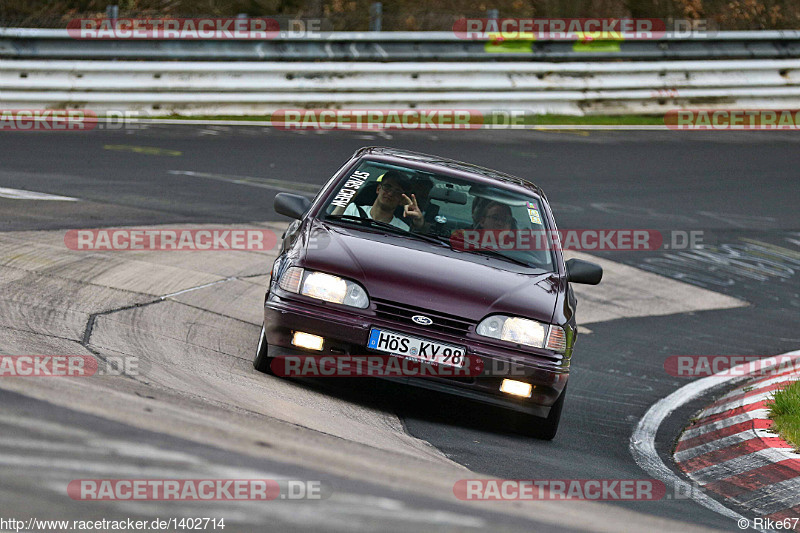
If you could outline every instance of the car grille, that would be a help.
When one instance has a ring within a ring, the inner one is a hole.
[[[411,325],[420,326],[411,320],[414,315],[423,315],[431,319],[434,322],[426,328],[431,330],[454,335],[465,335],[473,324],[471,320],[427,309],[412,306],[405,304],[400,304],[386,300],[372,299],[376,305],[376,315],[381,318]]]

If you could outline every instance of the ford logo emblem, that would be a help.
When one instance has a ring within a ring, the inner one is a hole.
[[[416,323],[424,326],[428,326],[432,324],[433,320],[425,316],[421,315],[416,315],[412,317],[412,321]]]

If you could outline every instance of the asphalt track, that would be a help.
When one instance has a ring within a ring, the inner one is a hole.
[[[356,149],[365,145],[385,145],[433,153],[488,166],[532,179],[546,190],[561,228],[639,228],[704,232],[708,252],[600,252],[597,256],[739,299],[748,306],[662,315],[657,300],[637,316],[593,323],[578,342],[560,434],[551,442],[532,441],[507,431],[507,420],[491,412],[436,395],[370,383],[321,387],[331,399],[372,413],[359,423],[381,425],[383,414],[398,415],[410,439],[403,446],[453,461],[489,477],[520,479],[646,479],[627,449],[631,432],[648,407],[687,382],[664,372],[664,359],[677,354],[768,355],[798,349],[800,230],[796,209],[800,198],[800,142],[795,133],[735,132],[692,133],[664,131],[627,132],[539,131],[404,132],[286,132],[260,127],[152,126],[137,130],[70,133],[0,132],[0,186],[79,198],[81,202],[51,202],[0,198],[0,231],[27,232],[88,227],[286,222],[271,209],[276,190],[314,191]],[[348,476],[344,467],[339,473],[324,473],[325,480],[350,499],[328,502],[287,502],[279,509],[221,508],[217,512],[239,518],[242,530],[265,521],[285,529],[421,529],[601,529],[631,510],[630,531],[658,523],[664,529],[685,529],[690,525],[736,531],[736,524],[690,501],[674,499],[651,502],[603,503],[591,508],[570,502],[519,510],[528,504],[487,503],[465,512],[461,504],[414,494],[412,481]],[[210,471],[218,477],[237,477],[230,472],[317,479],[320,469],[300,467],[270,453],[226,444],[236,436],[217,435],[215,442],[169,436],[156,415],[133,426],[94,416],[89,408],[70,409],[70,391],[13,383],[0,394],[0,424],[34,434],[44,443],[68,439],[76,446],[113,437],[133,448],[148,443],[171,471],[177,470],[169,452],[182,451],[191,478]],[[165,503],[129,504],[122,509],[76,502],[43,487],[57,482],[41,462],[0,462],[0,508],[24,516],[109,517],[112,513],[146,516],[178,514],[186,510]],[[256,335],[257,310],[241,310],[249,324],[215,335],[214,342],[234,344],[240,359],[222,364],[220,372],[243,373]],[[657,447],[665,464],[672,465],[669,453],[683,424],[709,397],[683,407],[666,421],[658,435]],[[253,277],[268,271],[268,259],[250,258]],[[4,293],[13,293],[14,271],[2,270]],[[8,316],[1,325],[8,335],[1,353],[11,353],[12,339]],[[162,464],[139,455],[136,467]],[[102,414],[104,396],[96,396],[94,410]],[[320,391],[318,384],[300,385],[298,390]],[[221,419],[228,415],[217,403],[213,414]],[[778,251],[766,265],[764,250]],[[64,425],[83,433],[70,435]],[[648,518],[683,522],[649,522]],[[420,481],[429,491],[434,482]]]

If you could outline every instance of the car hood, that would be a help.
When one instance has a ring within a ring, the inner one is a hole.
[[[490,314],[499,313],[522,316],[549,323],[554,313],[557,294],[555,274],[526,274],[509,270],[517,267],[495,258],[451,250],[440,245],[395,235],[385,235],[362,229],[327,225],[315,220],[305,228],[305,240],[301,254],[303,267],[328,272],[357,281],[365,286],[371,299],[382,299],[449,314],[477,321]]]

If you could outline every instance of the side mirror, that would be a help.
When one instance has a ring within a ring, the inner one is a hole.
[[[594,285],[600,284],[603,274],[603,270],[601,266],[593,263],[577,259],[571,259],[566,262],[567,278],[569,282]]]
[[[274,203],[274,209],[277,213],[296,219],[301,219],[311,206],[311,201],[306,197],[299,195],[287,193],[280,193],[275,196]]]

